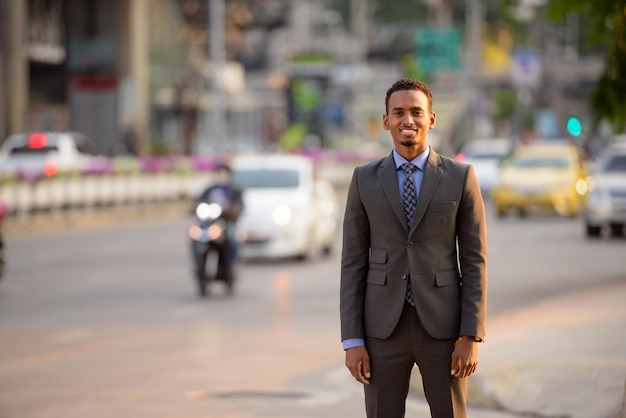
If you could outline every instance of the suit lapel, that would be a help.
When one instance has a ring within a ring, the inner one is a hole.
[[[412,224],[411,233],[415,230],[421,221],[429,204],[435,189],[442,175],[441,164],[441,160],[438,154],[431,148],[428,160],[426,164],[417,202],[416,210]]]
[[[396,169],[392,152],[387,158],[383,159],[379,169],[378,174],[384,193],[392,208],[395,214],[406,229],[406,220],[399,190]]]

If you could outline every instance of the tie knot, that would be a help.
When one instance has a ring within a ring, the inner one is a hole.
[[[413,164],[408,162],[403,164],[402,163],[401,167],[407,175],[411,175],[417,168],[418,167]]]

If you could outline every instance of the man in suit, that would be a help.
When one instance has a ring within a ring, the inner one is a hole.
[[[393,149],[389,156],[355,168],[348,193],[343,228],[340,298],[341,331],[347,367],[354,378],[364,385],[367,418],[400,418],[404,415],[411,371],[416,363],[423,379],[424,392],[434,418],[466,418],[467,377],[475,371],[477,364],[477,344],[484,338],[486,317],[487,261],[486,225],[483,200],[473,168],[438,154],[428,146],[428,132],[435,127],[436,115],[432,110],[432,93],[426,84],[414,79],[401,79],[392,85],[386,95],[383,125],[393,138]]]

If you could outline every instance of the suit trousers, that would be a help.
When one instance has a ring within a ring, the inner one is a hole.
[[[450,374],[451,368],[451,357],[456,339],[441,340],[432,338],[424,329],[420,322],[415,308],[405,302],[403,312],[394,332],[387,339],[366,338],[366,346],[370,359],[371,372],[370,385],[364,385],[367,418],[404,418],[406,401],[409,389],[410,377],[414,364],[419,367],[425,394],[433,418],[466,418],[467,378],[456,378]]]

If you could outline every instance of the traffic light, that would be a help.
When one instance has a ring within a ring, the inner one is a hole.
[[[582,131],[582,126],[581,122],[579,118],[571,115],[567,121],[567,130],[570,135],[577,137],[581,135]]]

